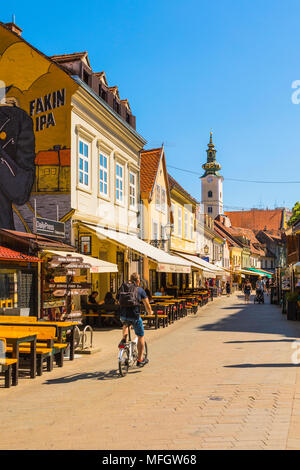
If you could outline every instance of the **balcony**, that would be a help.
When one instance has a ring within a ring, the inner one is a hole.
[[[168,240],[162,239],[156,239],[154,240],[150,240],[149,243],[153,246],[157,248],[161,249],[165,251],[167,251],[168,247]]]

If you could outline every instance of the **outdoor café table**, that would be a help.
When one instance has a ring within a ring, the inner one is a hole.
[[[26,327],[27,326],[34,327],[35,323],[38,326],[44,326],[46,327],[51,326],[55,326],[57,334],[58,342],[61,343],[62,341],[63,332],[71,330],[70,345],[70,352],[69,359],[72,360],[74,359],[74,348],[75,340],[74,342],[75,334],[75,326],[78,325],[78,322],[60,321],[45,321],[43,320],[35,322],[26,322],[26,317],[24,317],[24,322],[18,322],[17,325]],[[1,324],[2,325],[8,325],[12,326],[12,323],[7,320],[5,322],[1,322],[1,316],[0,318],[0,328],[2,328]]]
[[[174,323],[175,318],[174,315],[174,308],[176,304],[174,300],[163,300],[165,301],[161,302],[162,305],[167,307],[168,315],[168,323]]]
[[[152,299],[174,299],[174,295],[152,295]]]
[[[26,343],[31,342],[30,353],[30,377],[35,379],[36,375],[36,341],[37,335],[33,332],[28,333],[25,328],[23,333],[19,331],[17,332],[11,331],[11,327],[0,326],[0,337],[5,337],[7,344],[13,348],[12,354],[12,358],[17,359],[15,375],[13,375],[12,380],[12,385],[18,385],[19,357],[19,345],[26,342]]]

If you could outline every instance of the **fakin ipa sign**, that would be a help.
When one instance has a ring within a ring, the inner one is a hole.
[[[38,217],[34,217],[34,233],[36,234],[57,238],[65,238],[65,224],[61,222],[51,220],[43,218]]]

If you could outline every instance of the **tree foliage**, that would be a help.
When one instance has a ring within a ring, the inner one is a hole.
[[[297,201],[294,206],[292,210],[292,215],[289,221],[288,220],[288,225],[291,226],[293,225],[300,220],[300,202],[298,201]]]

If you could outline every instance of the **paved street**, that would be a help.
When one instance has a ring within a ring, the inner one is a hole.
[[[150,352],[150,364],[141,370],[133,370],[123,379],[116,373],[118,341],[121,333],[116,330],[95,333],[95,342],[101,345],[103,351],[89,357],[80,357],[72,363],[66,361],[65,366],[34,380],[22,378],[17,388],[1,389],[0,411],[3,425],[0,434],[0,449],[236,449],[289,449],[300,448],[300,377],[297,365],[293,364],[291,355],[298,356],[295,341],[300,335],[300,323],[287,321],[279,308],[268,303],[264,305],[244,305],[242,295],[219,298],[199,311],[197,315],[184,318],[167,328],[156,331],[146,331]]]

